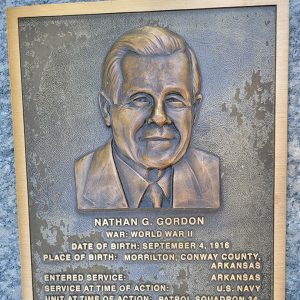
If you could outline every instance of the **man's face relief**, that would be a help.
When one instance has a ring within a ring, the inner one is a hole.
[[[189,61],[185,53],[179,52],[171,55],[150,57],[133,54],[129,54],[124,57],[121,65],[123,78],[123,82],[120,89],[119,98],[111,108],[111,124],[115,143],[122,154],[146,168],[164,169],[174,164],[182,158],[188,147],[190,140],[193,122],[191,77],[191,73]]]

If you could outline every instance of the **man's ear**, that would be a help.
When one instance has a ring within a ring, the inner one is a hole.
[[[193,113],[193,123],[196,123],[198,118],[200,109],[202,104],[202,98],[203,98],[201,94],[197,94],[199,95],[196,95],[194,100],[192,109]]]
[[[106,95],[104,91],[101,91],[98,98],[100,110],[103,117],[106,125],[109,127],[111,126],[111,116],[112,100]]]

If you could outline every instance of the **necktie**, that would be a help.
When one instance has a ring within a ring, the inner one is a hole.
[[[164,198],[164,194],[163,191],[157,182],[152,182],[154,183],[150,183],[145,192],[139,207],[144,208],[150,208],[155,207],[153,208],[158,208],[162,207],[162,203]]]

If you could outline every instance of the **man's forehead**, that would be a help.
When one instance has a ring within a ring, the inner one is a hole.
[[[127,89],[131,87],[141,87],[150,88],[160,84],[166,85],[186,87],[189,85],[190,77],[190,65],[186,53],[182,52],[178,52],[169,55],[143,56],[135,54],[128,54],[123,58],[122,65],[122,73],[124,81],[123,84],[123,88]]]

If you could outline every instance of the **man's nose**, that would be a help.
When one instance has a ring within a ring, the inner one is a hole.
[[[158,126],[161,127],[167,124],[171,124],[172,123],[171,120],[166,113],[163,102],[158,101],[160,102],[155,103],[152,111],[151,115],[147,121],[148,124],[154,123]]]

